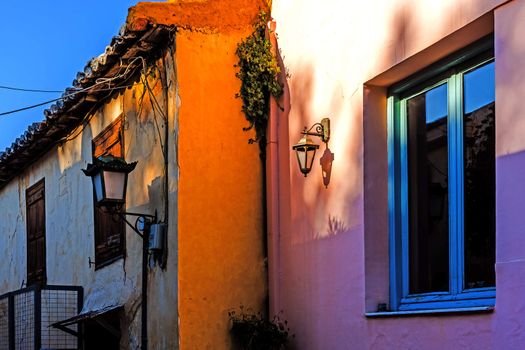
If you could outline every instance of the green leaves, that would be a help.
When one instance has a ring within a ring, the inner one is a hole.
[[[257,22],[254,26],[254,32],[239,44],[237,48],[236,53],[239,58],[237,66],[239,69],[235,76],[241,80],[241,85],[240,92],[235,96],[242,99],[243,103],[242,110],[250,125],[242,130],[248,131],[255,127],[256,135],[255,139],[249,139],[249,143],[259,142],[262,153],[264,149],[266,132],[269,115],[269,102],[270,96],[277,98],[281,96],[283,92],[283,87],[278,83],[277,76],[280,71],[277,61],[271,50],[271,44],[269,40],[265,35],[266,24],[269,17],[265,12],[261,12]]]
[[[238,343],[243,350],[279,350],[283,348],[287,342],[290,335],[290,331],[286,320],[282,320],[276,315],[272,321],[265,319],[260,312],[254,314],[250,309],[246,310],[241,306],[239,314],[232,310],[228,313],[231,323],[231,332]]]

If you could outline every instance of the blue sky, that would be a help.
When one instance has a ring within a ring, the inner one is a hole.
[[[62,91],[71,85],[78,71],[83,70],[85,64],[92,57],[99,55],[125,22],[128,8],[139,2],[135,0],[100,0],[82,1],[60,0],[46,1],[24,0],[1,0],[0,5],[0,86],[8,86],[31,89],[58,90]],[[26,130],[29,124],[44,119],[43,112],[49,105],[22,112],[0,116],[0,153]],[[0,113],[32,105],[59,97],[62,93],[40,93],[18,92],[0,89]]]

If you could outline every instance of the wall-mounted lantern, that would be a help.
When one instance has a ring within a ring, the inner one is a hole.
[[[330,122],[329,118],[323,118],[320,123],[316,123],[309,128],[305,127],[301,134],[303,135],[297,144],[292,147],[296,154],[300,169],[300,171],[304,174],[305,178],[310,171],[314,160],[316,151],[319,147],[319,145],[313,142],[310,136],[316,136],[321,138],[324,143],[328,143],[330,136]],[[311,131],[315,128],[315,132]]]
[[[127,163],[122,159],[108,156],[96,159],[93,164],[88,164],[86,169],[82,169],[85,175],[91,177],[95,194],[96,206],[122,206],[125,202],[126,191],[128,174],[135,169],[137,162]]]
[[[148,349],[147,312],[147,280],[148,252],[155,250],[157,254],[161,254],[163,250],[159,237],[164,237],[159,234],[161,233],[165,234],[166,225],[157,223],[157,215],[151,215],[147,214],[126,212],[122,210],[125,202],[128,174],[135,169],[137,162],[128,163],[123,159],[110,156],[96,158],[93,164],[88,164],[86,169],[82,169],[85,175],[91,177],[95,195],[96,205],[103,207],[109,212],[114,214],[121,218],[128,226],[142,238],[143,245],[142,254],[142,301],[141,330],[141,349]],[[154,249],[150,249],[150,233],[154,231]],[[137,217],[135,225],[131,224],[125,216],[130,216]],[[143,226],[139,229],[139,221]]]

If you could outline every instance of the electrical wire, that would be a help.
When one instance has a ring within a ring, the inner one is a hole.
[[[10,111],[0,113],[0,116],[3,116],[42,106],[50,103],[55,102],[74,95],[91,90],[91,89],[102,84],[108,84],[109,88],[105,89],[100,89],[97,91],[104,91],[125,88],[123,87],[111,87],[111,82],[117,79],[124,77],[129,73],[134,62],[138,60],[142,60],[143,69],[145,66],[145,61],[143,57],[139,56],[131,60],[126,68],[122,74],[117,73],[116,75],[110,78],[101,78],[97,79],[93,85],[89,87],[75,91],[71,93],[55,99],[49,100],[44,102]],[[122,61],[120,64],[122,65]]]
[[[137,113],[136,114],[136,120],[140,120],[143,111],[144,103],[144,97],[147,91],[146,89],[143,89],[141,96],[139,98],[139,109]],[[128,153],[131,148],[132,147],[125,147],[125,155],[127,158]],[[134,128],[131,132],[130,138],[128,139],[133,140],[135,130]],[[130,143],[131,145],[131,140]]]
[[[88,88],[77,91],[59,98],[54,99],[43,102],[33,105],[5,112],[0,113],[0,117],[1,116],[7,115],[31,109],[38,107],[54,102],[58,101],[63,99],[77,94],[83,92],[87,91],[94,87],[96,85],[92,85],[94,86]],[[122,86],[102,89],[96,90],[99,91],[110,91],[127,88],[131,86],[132,85],[128,85],[126,86]]]
[[[159,125],[157,120],[156,111],[157,109],[166,123],[167,121],[167,117],[157,100],[154,93],[147,80],[147,75],[145,75],[144,78],[144,84],[149,93],[150,101],[152,108],[154,119],[155,124],[159,137],[159,141],[161,148],[162,153],[165,158],[165,154],[164,147],[161,134]],[[155,65],[155,68],[160,72],[159,68]],[[154,103],[152,103],[152,98]],[[157,85],[155,84],[154,88]],[[167,140],[164,141],[167,142]]]
[[[153,99],[158,109],[165,121],[168,119],[162,108],[156,98],[151,87],[149,85],[146,79],[146,87],[148,90],[151,97],[153,97]],[[155,67],[159,72],[160,75],[160,71],[158,67],[156,65]],[[157,85],[155,83],[155,85],[153,88]]]
[[[76,127],[72,132],[71,132],[61,139],[57,141],[58,143],[67,142],[68,142],[75,139],[82,134],[91,119],[95,114],[94,112],[96,108],[100,107],[98,106],[100,105],[96,104],[92,106],[92,108],[84,115],[88,116],[83,122],[83,124],[80,130],[75,134]],[[100,99],[103,100],[107,98],[111,95],[110,91],[106,96]]]
[[[19,112],[26,110],[32,109],[38,107],[54,102],[61,100],[63,98],[56,98],[58,99],[54,99],[44,102],[29,106],[21,108],[14,110],[9,111],[0,113],[0,116],[11,114]]]
[[[152,103],[152,108],[154,119],[154,123],[156,127],[157,132],[159,139],[159,143],[161,147],[161,151],[164,157],[165,157],[164,145],[162,139],[162,137],[159,125],[157,119],[156,113],[156,109],[154,105]]]
[[[142,82],[145,88],[140,99],[140,106],[138,116],[139,118],[143,111],[144,97],[147,91],[150,98],[156,130],[158,134],[162,153],[165,158],[162,136],[161,137],[160,128],[157,119],[156,111],[161,114],[162,119],[167,123],[167,115],[159,103],[154,93],[152,88],[147,79],[149,73],[147,67],[145,59],[141,55],[131,59],[123,72],[121,67],[113,77],[107,78],[100,78],[95,80],[95,84],[89,87],[75,91],[69,94],[53,99],[33,105],[13,110],[0,113],[0,116],[7,115],[38,107],[70,97],[80,93],[88,91],[102,84],[107,84],[109,88],[98,89],[97,92],[106,91],[110,91],[102,100],[110,96],[112,91],[117,90],[125,89],[133,86],[133,84],[129,84],[121,86],[115,86],[111,87],[111,83],[116,79],[125,78],[125,83],[133,75],[137,67],[133,67],[135,62],[140,60],[142,64],[142,71],[143,75]],[[84,121],[80,130],[73,131],[56,142],[65,142],[70,141],[81,135],[91,119],[98,104],[91,108],[87,114],[88,118]],[[42,92],[62,92],[60,91],[42,90]],[[29,90],[36,92],[41,90],[21,89],[22,91]],[[132,69],[133,73],[129,76],[127,76]],[[160,71],[156,65],[153,67]],[[121,60],[120,67],[123,65]],[[2,85],[0,88],[4,88]]]
[[[20,88],[9,86],[0,85],[0,89],[11,90],[25,92],[45,93],[61,93],[64,91],[56,90],[52,90],[32,89]]]
[[[120,74],[122,65],[122,60],[121,60],[119,69],[115,76],[110,78],[100,78],[96,80],[96,84],[108,83],[109,86],[112,81],[119,78],[124,77],[128,74],[133,63],[140,59],[142,60],[142,66],[145,67],[145,60],[140,56],[134,57],[129,61],[124,73]],[[89,117],[83,121],[82,127],[75,135],[75,130],[74,130],[57,142],[67,142],[72,140],[76,138],[81,135],[84,130],[89,124],[89,122],[94,115],[94,110],[100,106],[96,103],[89,111],[89,112],[85,115]],[[110,91],[106,96],[101,99],[101,101],[107,98],[111,95],[111,91],[119,89],[128,88],[133,86],[135,84],[130,84],[123,86],[96,90],[99,91]],[[134,74],[137,67],[135,67],[133,73],[126,78],[122,83],[127,82]]]

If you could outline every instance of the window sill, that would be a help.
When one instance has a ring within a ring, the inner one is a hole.
[[[414,310],[404,311],[395,311],[375,312],[371,312],[365,313],[365,316],[369,318],[401,317],[412,316],[440,315],[461,314],[469,314],[490,313],[494,311],[494,306],[477,306],[475,307],[456,308],[440,309]]]

